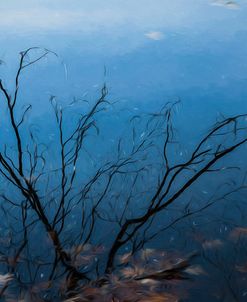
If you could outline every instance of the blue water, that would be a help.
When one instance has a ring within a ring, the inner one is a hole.
[[[100,138],[93,136],[89,138],[86,148],[90,154],[81,159],[80,167],[83,181],[90,177],[101,164],[115,156],[118,137],[122,136],[126,142],[126,149],[130,148],[131,124],[128,123],[131,116],[157,112],[167,102],[181,101],[174,113],[174,125],[179,143],[170,154],[173,161],[184,157],[216,120],[223,116],[247,113],[247,2],[243,0],[236,1],[182,0],[146,0],[104,1],[96,0],[48,1],[14,0],[8,3],[0,2],[0,76],[9,91],[14,91],[14,75],[18,65],[19,52],[33,46],[46,48],[52,51],[46,58],[23,72],[20,84],[20,96],[16,114],[20,116],[25,104],[32,104],[32,114],[28,114],[27,125],[23,132],[23,141],[28,144],[27,131],[31,124],[40,142],[49,145],[49,158],[47,162],[51,167],[59,165],[56,124],[49,100],[52,95],[65,107],[75,98],[89,101],[82,105],[69,107],[65,127],[69,131],[73,126],[79,110],[86,110],[100,94],[101,87],[105,83],[109,91],[107,98],[116,104],[99,117]],[[176,225],[176,230],[167,230],[165,240],[162,234],[149,245],[161,249],[180,249],[186,252],[199,248],[192,235],[196,226],[211,239],[218,238],[225,239],[231,229],[237,226],[246,226],[245,192],[238,193],[222,206],[217,204],[207,211],[205,215],[198,215]],[[206,199],[223,183],[239,183],[244,176],[247,167],[246,158],[246,145],[222,161],[222,166],[239,166],[241,170],[230,170],[220,176],[207,176],[199,180],[170,211],[157,219],[154,227],[158,228],[171,219],[184,205],[191,198],[195,200],[195,207]],[[235,257],[234,247],[229,244],[224,252],[224,265],[220,266],[221,270],[210,267],[209,263],[202,257],[200,261],[211,271],[214,280],[221,279],[226,294],[214,301],[245,301],[245,290],[234,284],[236,278],[230,281],[225,277],[234,265],[230,260]],[[0,139],[10,147],[14,140],[10,133],[6,109],[1,101]],[[210,295],[203,298],[200,290],[195,290],[188,301],[208,301]],[[96,243],[109,242],[109,235],[96,231],[95,238]],[[155,179],[151,177],[138,185],[142,188],[154,185]],[[205,282],[209,294],[215,288],[210,281]],[[134,205],[129,215],[142,210]],[[242,245],[238,250],[240,256],[237,260],[244,258]],[[153,150],[150,155],[150,161],[155,160],[157,155]],[[235,298],[231,288],[227,287],[228,282],[232,282],[233,291],[239,298]],[[15,199],[21,198],[17,193],[12,193]],[[39,188],[45,194],[43,182]],[[51,181],[52,185],[56,184],[56,176]],[[121,190],[128,193],[128,185]],[[113,228],[108,231],[113,233],[117,230]],[[101,211],[109,211],[108,206]],[[71,222],[68,229],[74,227]],[[123,201],[119,200],[120,209]],[[76,208],[74,217],[78,215]]]

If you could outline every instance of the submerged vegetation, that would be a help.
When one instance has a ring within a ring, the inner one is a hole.
[[[38,136],[26,117],[33,107],[28,103],[21,113],[20,105],[24,105],[19,94],[21,73],[51,53],[45,49],[31,48],[21,53],[12,93],[4,81],[0,80],[1,101],[3,120],[9,131],[9,137],[2,135],[0,148],[1,202],[0,293],[3,301],[143,301],[194,301],[190,294],[198,288],[205,289],[211,277],[212,269],[207,270],[207,265],[223,273],[224,280],[212,289],[212,301],[241,301],[247,294],[244,290],[244,282],[247,270],[245,257],[234,258],[234,263],[228,267],[221,256],[221,251],[227,255],[226,251],[235,250],[235,255],[244,253],[245,238],[247,230],[244,226],[233,225],[221,236],[213,238],[195,223],[188,237],[185,229],[178,235],[186,241],[192,238],[193,243],[183,250],[178,247],[165,250],[153,242],[161,240],[168,241],[167,232],[174,232],[177,224],[190,221],[191,217],[201,215],[210,208],[240,196],[246,189],[245,174],[235,162],[235,157],[247,141],[247,114],[220,118],[184,156],[178,156],[180,148],[173,118],[178,102],[165,104],[159,112],[129,116],[129,134],[117,140],[114,148],[100,141],[101,132],[98,122],[114,104],[108,98],[108,91],[105,83],[101,89],[99,98],[92,104],[74,101],[67,106],[61,106],[53,95],[50,99],[56,125],[54,143],[47,143],[45,125],[40,124]],[[201,178],[214,179],[215,191],[200,201],[194,200],[189,193]],[[106,150],[110,156],[99,162],[95,148]],[[231,182],[223,176],[229,171],[236,171]],[[76,115],[71,115],[71,104],[76,106]],[[93,162],[90,172],[87,164],[88,158]],[[232,280],[238,281],[238,290],[233,285]],[[230,155],[230,163],[225,161]]]

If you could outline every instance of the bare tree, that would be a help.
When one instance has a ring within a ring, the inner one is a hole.
[[[82,164],[87,152],[85,147],[88,136],[94,133],[99,134],[97,120],[112,103],[107,100],[108,91],[105,83],[96,102],[86,111],[82,107],[77,119],[72,121],[69,127],[66,122],[66,109],[57,102],[55,96],[49,99],[55,114],[57,141],[56,159],[52,158],[49,146],[34,135],[31,127],[25,129],[26,115],[33,108],[29,104],[21,114],[17,106],[19,101],[20,79],[24,71],[52,52],[45,49],[30,48],[20,53],[20,60],[14,83],[14,92],[10,92],[0,79],[1,102],[6,105],[9,131],[14,139],[13,146],[1,139],[0,170],[4,191],[1,195],[1,205],[3,224],[6,229],[4,243],[1,251],[1,269],[15,280],[15,289],[23,294],[22,289],[31,288],[33,293],[35,283],[46,279],[47,302],[54,299],[53,293],[61,292],[61,286],[56,291],[56,285],[64,281],[63,294],[73,292],[79,284],[86,284],[91,281],[100,280],[99,285],[104,282],[102,277],[111,274],[116,268],[116,257],[121,254],[124,247],[129,245],[132,255],[142,248],[147,242],[182,219],[207,208],[218,199],[211,200],[195,211],[191,211],[188,204],[185,213],[168,223],[164,222],[160,230],[154,227],[156,217],[181,199],[188,190],[204,175],[211,173],[220,173],[223,169],[220,165],[222,159],[234,152],[247,142],[246,113],[217,121],[194,147],[184,160],[178,158],[175,153],[176,132],[173,125],[173,111],[178,103],[167,103],[159,113],[130,117],[131,132],[128,139],[124,138],[119,139],[114,150],[110,150],[111,154],[110,159],[95,163],[95,170],[88,179],[84,173]],[[105,231],[99,239],[100,228],[110,231],[111,236]],[[7,291],[9,282],[1,290],[2,296]],[[50,162],[58,165],[50,169]],[[106,246],[102,248],[102,241],[106,241]],[[74,223],[69,231],[66,227]],[[30,58],[33,54],[37,55],[34,59]]]

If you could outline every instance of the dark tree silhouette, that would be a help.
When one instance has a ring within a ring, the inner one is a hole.
[[[112,104],[107,98],[108,92],[105,83],[100,92],[100,96],[87,112],[82,107],[77,119],[73,119],[70,126],[66,123],[66,108],[59,105],[54,96],[49,99],[55,114],[58,148],[54,150],[33,133],[32,128],[25,124],[27,113],[32,110],[29,104],[21,114],[18,108],[21,75],[25,70],[51,53],[48,49],[30,48],[20,53],[20,60],[14,83],[14,91],[11,93],[4,82],[0,79],[1,102],[7,109],[7,125],[10,135],[14,140],[12,145],[2,136],[1,142],[0,163],[1,182],[5,189],[1,195],[2,224],[6,229],[1,250],[1,267],[5,275],[1,292],[1,296],[16,294],[23,298],[23,291],[32,288],[33,299],[38,302],[38,297],[35,284],[42,281],[46,295],[41,298],[46,301],[54,301],[55,297],[60,298],[73,295],[78,286],[92,282],[100,286],[105,283],[109,275],[118,268],[116,257],[123,253],[123,248],[128,246],[132,255],[138,252],[152,239],[179,221],[207,208],[218,200],[213,198],[194,211],[187,205],[186,211],[167,224],[165,220],[159,230],[154,226],[156,217],[170,206],[180,200],[199,178],[209,173],[220,173],[222,169],[220,165],[222,159],[235,151],[247,142],[246,114],[229,117],[216,122],[190,152],[186,159],[177,158],[174,149],[176,134],[173,124],[173,111],[178,103],[167,103],[159,113],[130,117],[131,132],[128,139],[124,138],[119,139],[114,150],[110,150],[111,155],[110,159],[97,163],[94,171],[88,179],[83,171],[82,162],[85,158],[87,137],[94,132],[99,135],[97,120]],[[187,262],[175,267],[172,271],[177,273],[187,267]],[[155,278],[165,278],[171,274],[171,270],[160,273]],[[241,185],[230,192],[224,192],[223,196],[242,189],[245,185]],[[68,232],[67,226],[72,222],[76,222]],[[56,152],[56,159],[52,158],[51,152]],[[58,166],[51,168],[51,162]],[[103,147],[108,148],[103,141]],[[103,227],[105,232],[99,232]],[[105,241],[104,248],[101,241]],[[148,278],[154,274],[147,274]],[[34,59],[29,58],[36,55]]]

